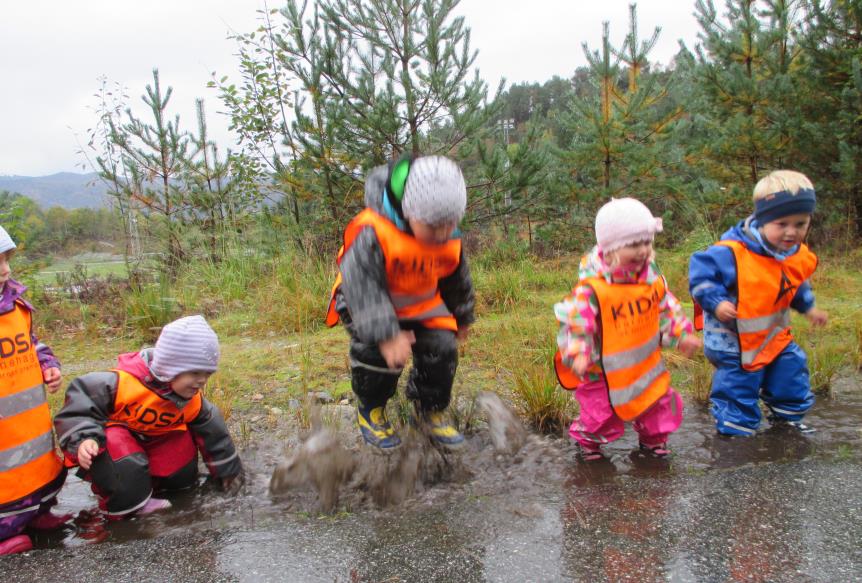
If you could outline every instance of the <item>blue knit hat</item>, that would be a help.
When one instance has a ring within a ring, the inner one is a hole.
[[[806,188],[800,188],[796,193],[786,190],[775,192],[755,201],[755,210],[754,217],[760,225],[788,216],[798,214],[813,214],[816,204],[816,194],[814,189]]]
[[[16,249],[17,246],[7,231],[0,225],[0,253],[4,253],[11,250]]]

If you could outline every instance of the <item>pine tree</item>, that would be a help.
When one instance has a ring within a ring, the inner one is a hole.
[[[146,123],[134,116],[130,108],[126,110],[126,123],[116,124],[110,119],[110,140],[120,153],[121,167],[113,167],[103,164],[101,172],[105,179],[124,186],[126,198],[136,201],[148,216],[152,217],[161,228],[161,235],[166,244],[165,255],[165,265],[170,276],[175,276],[180,264],[186,255],[181,235],[189,205],[186,191],[177,183],[188,164],[189,137],[179,130],[179,115],[172,120],[167,118],[167,108],[172,92],[172,88],[162,91],[158,70],[153,69],[153,85],[146,85],[146,92],[142,99],[152,113],[153,123]]]
[[[829,193],[828,197],[820,197],[819,208],[831,214],[831,221],[845,225],[848,238],[862,238],[862,128],[859,121],[862,117],[862,60],[859,55],[862,44],[862,3],[857,0],[836,0],[825,4],[817,0],[806,1],[806,25],[799,42],[804,49],[804,59],[797,78],[797,96],[802,94],[806,123],[799,128],[800,138],[799,152],[804,167],[820,192]]]
[[[688,98],[689,125],[686,132],[688,157],[702,178],[711,179],[723,193],[714,201],[720,213],[735,216],[746,212],[750,205],[750,193],[754,185],[765,173],[794,163],[794,129],[802,123],[793,81],[793,71],[800,54],[792,38],[792,30],[799,22],[794,0],[771,0],[767,2],[752,0],[727,0],[724,18],[720,18],[711,0],[697,0],[696,12],[702,31],[694,54],[683,60],[685,82],[681,90]]]
[[[573,138],[571,144],[564,144],[561,155],[573,170],[572,202],[578,207],[582,201],[590,203],[614,196],[635,196],[655,204],[668,198],[674,188],[668,172],[673,153],[665,143],[680,115],[679,108],[674,107],[668,98],[667,79],[651,71],[649,56],[661,31],[656,28],[648,40],[643,41],[638,35],[636,6],[631,5],[629,30],[621,50],[610,44],[608,23],[604,23],[601,50],[591,51],[585,43],[583,47],[589,63],[589,79],[593,90],[574,95],[563,129]]]

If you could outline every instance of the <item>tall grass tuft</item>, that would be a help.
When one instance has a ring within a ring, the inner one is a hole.
[[[560,434],[574,415],[574,397],[558,385],[551,357],[540,363],[523,362],[516,365],[512,372],[514,379],[513,396],[520,413],[535,430],[547,434]]]
[[[180,315],[183,310],[166,279],[162,278],[155,284],[143,284],[131,286],[125,298],[125,303],[128,325],[146,341],[155,341],[162,327]]]
[[[665,351],[663,357],[672,375],[672,386],[686,396],[699,403],[705,403],[709,400],[714,369],[704,355],[700,354],[692,358],[688,358],[675,351]]]
[[[796,332],[797,340],[807,354],[811,389],[816,393],[828,393],[836,376],[850,363],[850,355],[844,345],[826,332],[814,331],[809,331],[801,335]]]
[[[226,382],[220,373],[216,372],[210,379],[205,390],[206,398],[220,410],[225,420],[229,420],[232,415],[234,402],[237,396],[235,387]]]
[[[261,280],[252,296],[255,316],[255,320],[259,326],[282,332],[311,332],[322,326],[336,272],[334,262],[326,258],[306,256],[293,251],[287,251],[273,260],[269,271]]]
[[[500,312],[511,310],[524,303],[529,296],[529,291],[526,287],[521,271],[517,266],[508,265],[489,269],[483,268],[475,270],[473,275],[476,289],[477,305],[477,310],[480,314],[493,311]]]

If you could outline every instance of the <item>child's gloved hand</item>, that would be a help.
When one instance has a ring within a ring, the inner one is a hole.
[[[586,372],[589,365],[589,361],[588,357],[584,354],[578,354],[574,359],[572,367],[577,376],[582,377],[584,376]]]
[[[715,310],[715,315],[717,319],[724,323],[729,323],[737,318],[737,311],[735,305],[729,301],[725,300],[718,304]]]
[[[93,439],[84,439],[78,447],[77,455],[78,459],[78,463],[81,468],[85,470],[89,470],[93,460],[99,453],[100,448],[98,442]]]
[[[403,368],[412,353],[412,346],[415,342],[415,335],[413,331],[409,331],[401,330],[398,335],[379,343],[379,348],[387,364],[390,369],[396,369]]]
[[[241,472],[233,476],[221,478],[221,487],[224,492],[231,495],[235,495],[237,493],[244,482],[244,474]]]
[[[685,357],[690,358],[702,347],[702,341],[696,336],[692,334],[688,334],[679,341],[678,349]]]
[[[59,388],[62,381],[62,375],[60,369],[55,367],[51,367],[43,370],[43,379],[49,393],[55,393]]]
[[[825,326],[827,322],[828,318],[828,314],[826,312],[815,307],[812,307],[809,311],[805,313],[806,317],[813,326]]]

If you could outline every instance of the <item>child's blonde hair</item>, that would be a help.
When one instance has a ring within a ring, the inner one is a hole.
[[[772,194],[783,191],[786,191],[792,194],[796,194],[802,189],[814,189],[813,185],[809,178],[800,172],[789,170],[777,170],[772,172],[757,182],[753,192],[753,201],[761,200]]]

